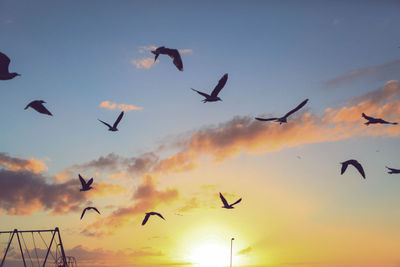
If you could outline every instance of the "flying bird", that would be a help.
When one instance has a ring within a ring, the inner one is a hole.
[[[303,102],[298,105],[298,106],[287,113],[282,117],[280,118],[261,118],[257,117],[254,119],[261,121],[275,121],[281,123],[279,124],[286,123],[287,123],[287,118],[291,115],[299,110],[307,103],[309,99],[305,99]]]
[[[400,173],[400,169],[388,168],[390,167],[384,166],[388,169],[388,173],[391,174],[395,174]]]
[[[91,178],[87,183],[82,177],[79,173],[78,175],[79,179],[82,185],[82,189],[81,187],[80,191],[87,191],[91,189],[93,189],[93,187],[91,187],[91,185],[93,182],[93,178]]]
[[[240,201],[241,203],[242,198],[241,198],[235,202],[231,204],[228,204],[228,203],[224,197],[220,192],[219,194],[220,198],[223,203],[224,206],[221,207],[227,209],[231,209],[235,208],[233,206],[239,203]]]
[[[365,123],[364,124],[368,126],[370,124],[389,124],[396,125],[399,123],[395,122],[389,122],[384,120],[380,118],[375,118],[368,116],[364,113],[362,113],[362,117],[363,117],[367,120],[369,120]]]
[[[10,80],[17,76],[21,76],[20,74],[13,72],[14,73],[9,73],[9,69],[10,59],[4,54],[0,52],[0,80]]]
[[[83,211],[81,215],[80,219],[82,219],[86,211],[91,209],[95,210],[99,215],[101,213],[96,209],[98,208],[92,207],[86,207]]]
[[[205,97],[205,99],[201,101],[203,101],[203,103],[209,102],[222,101],[222,99],[218,97],[219,92],[222,90],[226,83],[228,78],[228,74],[227,73],[223,75],[223,76],[219,81],[218,83],[212,92],[211,95],[205,93],[191,88],[192,90]]]
[[[37,112],[48,115],[52,116],[52,114],[50,112],[43,104],[46,103],[46,102],[42,100],[36,100],[31,102],[24,108],[25,110],[28,109],[30,107],[37,111]]]
[[[345,172],[348,166],[349,165],[353,165],[358,171],[362,176],[364,179],[366,178],[364,170],[362,166],[357,160],[351,159],[352,160],[348,160],[340,163],[342,164],[341,171],[341,176]]]
[[[165,220],[165,219],[160,213],[154,212],[148,212],[148,214],[147,212],[143,221],[142,220],[142,225],[145,225],[151,215],[156,215]]]
[[[117,127],[122,118],[124,114],[124,111],[122,111],[117,119],[114,123],[113,126],[112,126],[105,122],[99,119],[98,120],[104,124],[110,128],[107,130],[112,131],[118,131]]]
[[[174,65],[179,69],[177,70],[183,71],[183,65],[181,57],[179,51],[176,49],[172,49],[171,49],[163,46],[159,47],[155,50],[151,51],[155,56],[155,58],[154,60],[155,62],[160,54],[164,54],[170,56],[173,60]]]

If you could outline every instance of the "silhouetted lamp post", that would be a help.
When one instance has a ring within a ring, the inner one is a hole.
[[[231,238],[231,247],[230,262],[230,267],[232,267],[232,250],[233,242],[234,238]]]

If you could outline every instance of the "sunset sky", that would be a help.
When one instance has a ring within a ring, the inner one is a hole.
[[[0,51],[11,58],[10,71],[23,75],[8,81],[0,81],[0,231],[60,228],[67,255],[76,257],[79,267],[222,267],[229,266],[230,241],[233,237],[233,266],[315,267],[400,267],[400,174],[388,174],[385,166],[400,169],[400,125],[366,125],[360,113],[400,123],[400,1],[77,1],[56,1],[0,0]],[[161,55],[155,63],[150,51],[159,46],[180,49],[184,70],[179,72],[167,55]],[[225,72],[230,76],[220,95],[223,101],[203,104],[202,97],[189,88],[210,93]],[[283,124],[255,121],[256,116],[281,116],[308,97],[308,104]],[[340,176],[340,162],[356,158],[365,168],[366,180],[352,166]],[[31,100],[44,100],[53,117],[24,108]],[[122,110],[126,110],[117,132],[110,132],[98,119],[112,123]],[[80,192],[79,173],[86,179],[94,177],[94,190]],[[229,202],[244,199],[231,210],[222,209],[218,192],[223,192]],[[16,242],[5,267],[20,267]],[[145,226],[141,225],[145,212],[159,211],[167,221],[152,216]],[[102,215],[90,211],[80,220],[81,211],[87,206],[96,206]],[[2,234],[0,238],[0,261],[9,236]]]

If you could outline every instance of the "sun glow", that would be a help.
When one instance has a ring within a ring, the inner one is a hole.
[[[189,260],[197,267],[223,267],[229,265],[229,249],[216,243],[209,243],[203,244],[198,246],[193,249],[190,256],[189,255]]]

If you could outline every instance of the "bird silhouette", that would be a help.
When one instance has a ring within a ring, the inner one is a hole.
[[[164,54],[170,56],[173,60],[174,65],[179,69],[177,70],[183,71],[183,65],[181,57],[179,51],[176,49],[172,49],[171,49],[163,46],[159,47],[155,50],[151,51],[155,56],[155,58],[154,60],[155,62],[160,54]]]
[[[9,69],[10,59],[4,54],[0,52],[0,80],[10,80],[17,76],[21,76],[20,74],[13,72],[14,73],[9,73]]]
[[[395,174],[400,173],[400,169],[388,168],[390,167],[384,166],[388,169],[388,173],[391,174]]]
[[[145,225],[151,215],[156,215],[165,220],[165,219],[160,213],[154,212],[148,212],[148,214],[147,212],[143,221],[142,220],[142,225]]]
[[[45,101],[41,100],[36,100],[31,102],[24,108],[25,110],[28,109],[30,107],[37,111],[37,112],[48,115],[52,116],[52,115],[48,109],[42,104],[46,103]]]
[[[79,179],[82,185],[82,189],[81,187],[80,191],[87,191],[91,189],[93,189],[93,187],[91,187],[91,185],[93,182],[93,178],[91,178],[87,183],[82,177],[79,173],[78,175]]]
[[[205,99],[201,101],[203,101],[203,103],[209,102],[222,101],[222,99],[218,97],[219,92],[222,90],[226,83],[228,78],[228,74],[227,73],[223,75],[223,76],[219,81],[218,83],[212,92],[211,95],[205,93],[191,88],[192,90],[205,97]]]
[[[231,204],[228,204],[228,203],[224,197],[220,192],[219,194],[220,198],[223,203],[224,206],[221,207],[227,209],[231,209],[235,208],[233,206],[239,203],[240,201],[241,203],[242,198],[241,198],[235,202]]]
[[[286,123],[287,123],[287,118],[291,115],[296,112],[300,109],[307,103],[309,99],[305,99],[305,100],[298,105],[298,106],[287,113],[282,117],[278,118],[261,118],[257,117],[254,119],[261,121],[275,121],[281,123],[279,124]]]
[[[362,166],[357,160],[351,159],[352,160],[348,160],[340,163],[342,164],[341,171],[341,176],[345,172],[348,166],[349,165],[353,165],[358,171],[362,176],[364,179],[366,178],[364,170]]]
[[[370,124],[389,124],[396,125],[399,123],[395,122],[389,122],[384,120],[380,118],[375,118],[368,116],[364,113],[362,113],[362,117],[363,117],[367,120],[369,120],[365,123],[364,124],[368,126]]]
[[[107,130],[112,131],[118,131],[117,127],[122,118],[124,114],[124,111],[122,111],[117,119],[114,123],[113,126],[112,126],[105,122],[99,119],[98,120],[104,124],[110,128]]]
[[[83,211],[81,215],[80,219],[82,219],[86,211],[89,210],[93,209],[94,210],[99,214],[100,214],[100,213],[97,208],[93,207],[86,207]]]

